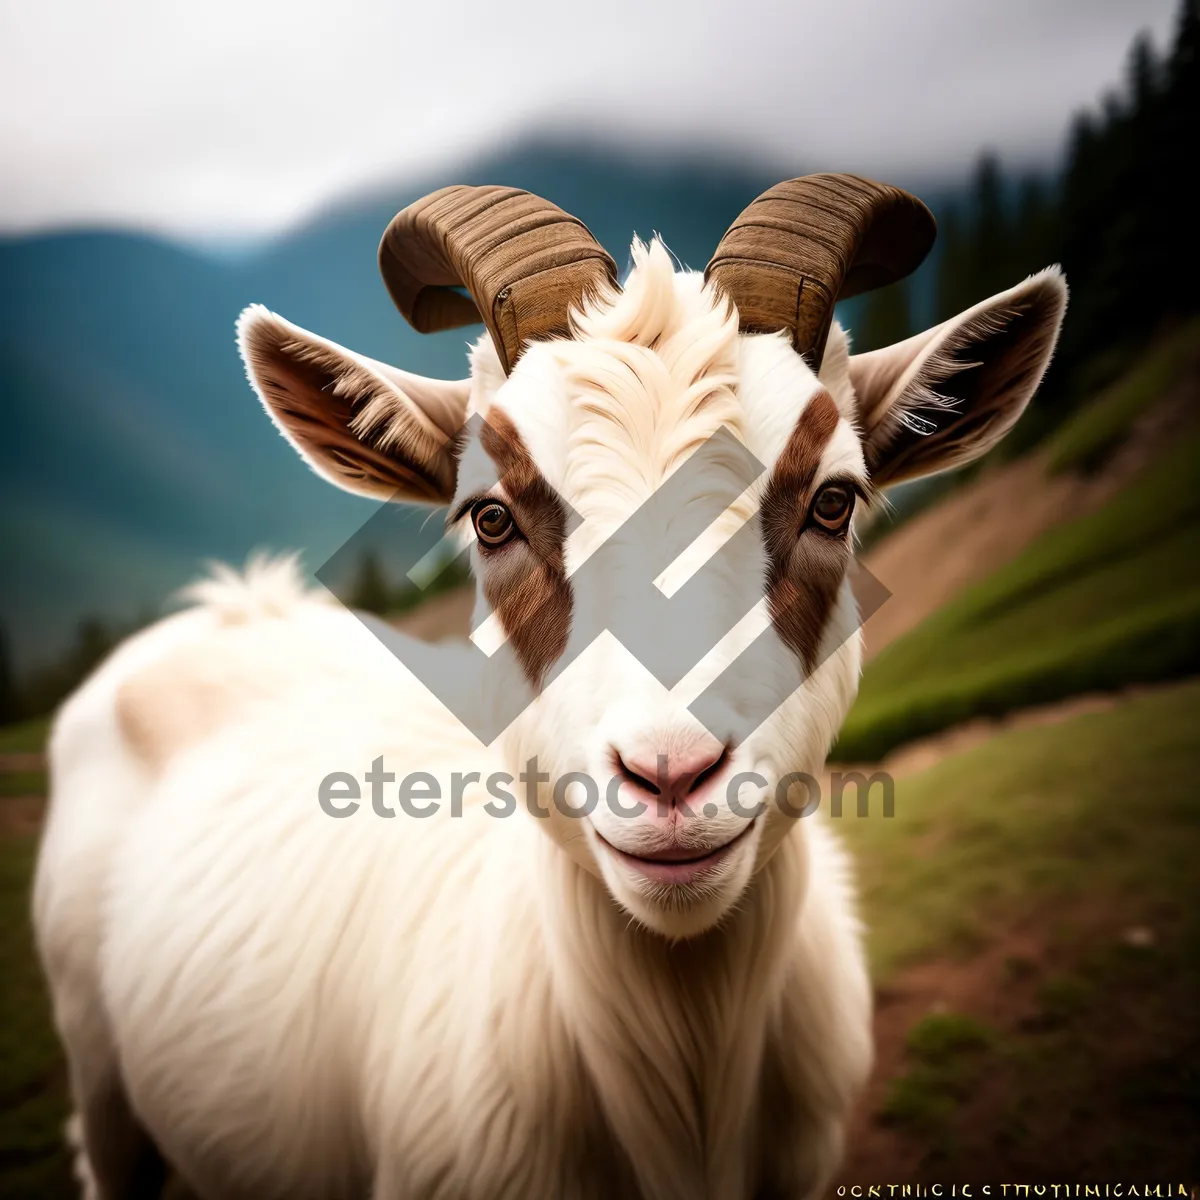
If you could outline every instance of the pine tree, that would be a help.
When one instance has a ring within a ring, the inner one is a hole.
[[[1039,396],[1039,406],[1061,416],[1088,397],[1114,372],[1125,368],[1162,323],[1197,309],[1193,280],[1200,240],[1193,235],[1195,198],[1188,184],[1187,167],[1200,134],[1200,0],[1183,0],[1171,51],[1161,55],[1148,35],[1142,33],[1131,45],[1121,86],[1108,92],[1098,110],[1078,115],[1073,125],[1061,178],[1053,190],[1030,178],[1011,188],[994,158],[985,154],[975,170],[967,209],[942,222],[947,236],[939,271],[938,314],[944,319],[986,295],[1012,285],[1023,275],[1057,260],[1064,266],[1071,288],[1071,301],[1058,352]]]
[[[937,290],[936,313],[938,322],[947,320],[969,306],[972,302],[970,229],[959,206],[951,206],[939,219],[939,256],[937,260]]]
[[[0,624],[0,724],[10,723],[18,719],[21,715],[18,691],[14,676],[7,632],[4,626]]]
[[[1179,314],[1196,308],[1195,274],[1200,256],[1200,241],[1195,234],[1195,192],[1189,181],[1189,165],[1200,137],[1200,0],[1183,0],[1172,51],[1163,69],[1161,144],[1165,166],[1166,194],[1158,217],[1163,238],[1170,243],[1171,261],[1162,281],[1164,296],[1173,311]]]
[[[911,314],[909,281],[905,279],[882,289],[877,289],[867,294],[862,315],[854,330],[854,351],[858,353],[872,350],[904,340],[913,333]]]
[[[974,218],[971,263],[976,301],[1011,285],[1009,220],[1006,212],[1004,179],[998,158],[990,152],[981,157],[976,168],[972,191]]]
[[[1051,190],[1043,179],[1030,174],[1022,179],[1017,188],[1016,211],[1012,227],[1012,239],[1010,269],[1011,282],[1048,266],[1054,259],[1056,251],[1055,204]]]

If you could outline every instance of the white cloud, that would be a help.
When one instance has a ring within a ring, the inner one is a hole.
[[[549,0],[401,0],[105,0],[0,0],[0,230],[14,232],[84,222],[145,226],[188,236],[250,236],[278,231],[346,192],[460,161],[520,132],[588,130],[652,144],[680,139],[807,169],[855,168],[879,175],[957,177],[985,144],[1013,161],[1048,161],[1058,149],[1070,115],[1120,77],[1129,41],[1143,27],[1163,46],[1173,25],[1174,0],[907,0],[672,0],[598,0],[586,7]]]

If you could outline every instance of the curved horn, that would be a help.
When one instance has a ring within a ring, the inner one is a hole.
[[[491,334],[505,371],[510,372],[528,342],[568,334],[568,313],[589,292],[618,280],[615,264],[582,222],[540,197],[511,187],[457,185],[438,190],[402,210],[390,223],[379,246],[379,267],[392,299],[410,324],[420,332],[431,332],[483,321]],[[454,289],[465,286],[469,297]]]
[[[897,281],[912,272],[928,254],[936,235],[936,222],[927,207],[914,196],[898,188],[848,174],[817,174],[782,182],[759,196],[735,221],[720,242],[705,272],[705,280],[715,282],[737,306],[743,331],[757,334],[792,329],[794,347],[816,371],[820,366],[836,301]]]

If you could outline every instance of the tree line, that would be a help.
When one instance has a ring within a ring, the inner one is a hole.
[[[1081,112],[1073,122],[1061,171],[1054,177],[1008,174],[995,154],[982,155],[964,196],[940,212],[937,256],[933,263],[935,320],[942,321],[1054,261],[1064,266],[1072,295],[1058,353],[1040,393],[1031,430],[1044,433],[1123,369],[1158,330],[1196,311],[1196,197],[1189,183],[1190,163],[1199,144],[1200,0],[1183,0],[1169,47],[1161,54],[1146,33],[1131,45],[1123,82],[1109,92],[1096,110]],[[905,281],[868,296],[855,331],[855,350],[870,350],[913,334],[913,282]]]

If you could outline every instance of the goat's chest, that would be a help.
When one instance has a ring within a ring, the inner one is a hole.
[[[764,1159],[759,1132],[767,1092],[775,1106],[771,1123],[788,1120],[789,1104],[771,1079],[747,1064],[706,1060],[672,1061],[661,1045],[655,1057],[644,1045],[607,1046],[603,1064],[580,1046],[567,1023],[544,1017],[540,1027],[527,1026],[520,1049],[494,1024],[489,1038],[471,1036],[463,1041],[450,1087],[437,1069],[445,1066],[444,1041],[430,1047],[427,1061],[399,1087],[389,1127],[381,1142],[374,1193],[381,1197],[444,1195],[467,1200],[538,1196],[567,1200],[752,1200],[773,1172]],[[748,1059],[762,1058],[747,1046]]]

